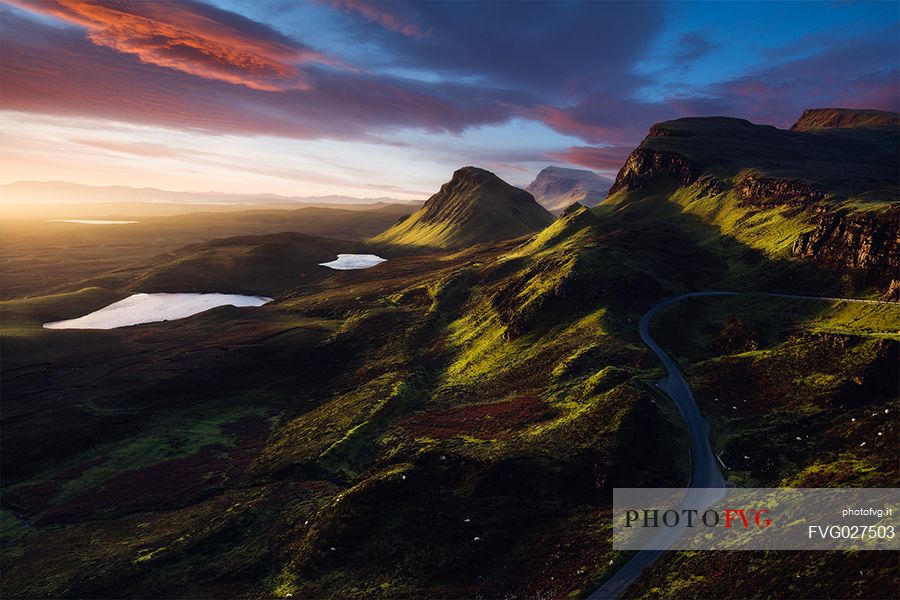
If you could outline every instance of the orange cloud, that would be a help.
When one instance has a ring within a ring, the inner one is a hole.
[[[424,31],[409,18],[404,18],[397,12],[401,7],[398,3],[380,2],[368,2],[364,0],[332,0],[331,5],[346,12],[358,14],[370,22],[376,23],[389,30],[397,32],[410,37],[426,37],[430,32]]]
[[[311,86],[297,64],[316,63],[338,66],[338,62],[313,49],[298,43],[265,26],[240,16],[189,0],[172,0],[165,2],[112,3],[93,0],[13,0],[18,6],[36,12],[50,15],[86,28],[88,37],[94,44],[135,56],[142,62],[185,72],[202,78],[223,81],[265,91],[282,91],[288,89],[307,89]]]

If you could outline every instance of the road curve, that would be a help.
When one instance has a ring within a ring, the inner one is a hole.
[[[663,301],[654,306],[643,315],[639,324],[639,333],[642,340],[659,358],[666,370],[666,378],[656,385],[674,401],[683,416],[691,437],[691,472],[689,488],[722,488],[727,485],[711,447],[708,423],[701,413],[683,375],[672,358],[654,341],[649,332],[650,322],[659,312],[680,301],[695,297],[749,295],[758,295],[796,299],[893,305],[899,303],[886,301],[799,295],[763,292],[702,291],[683,294]],[[597,590],[588,596],[588,600],[611,600],[619,597],[638,577],[644,569],[650,565],[662,554],[664,550],[644,550],[638,552]]]

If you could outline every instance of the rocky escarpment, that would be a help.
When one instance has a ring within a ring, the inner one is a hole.
[[[703,171],[702,167],[677,152],[661,151],[644,148],[638,148],[629,155],[609,191],[609,196],[621,190],[631,191],[642,189],[662,174],[670,176],[682,185],[688,185],[696,181]]]
[[[818,109],[806,109],[790,129],[794,131],[807,131],[828,128],[845,128],[865,126],[891,125],[895,126],[900,125],[900,114],[894,112],[870,110],[829,108],[822,108]]]
[[[629,155],[609,193],[641,191],[662,178],[680,186],[693,186],[684,199],[711,199],[721,195],[721,207],[711,210],[709,202],[698,204],[698,210],[709,210],[707,217],[728,228],[726,233],[764,252],[790,251],[797,258],[845,274],[858,284],[888,290],[893,279],[900,279],[900,259],[898,255],[900,208],[896,195],[900,185],[900,116],[896,113],[865,110],[833,109],[806,110],[790,131],[726,117],[686,118],[654,124],[638,148]],[[742,237],[744,226],[757,230]],[[640,200],[643,196],[637,192],[631,200]]]
[[[746,205],[767,205],[821,202],[826,199],[828,194],[816,188],[807,182],[795,179],[780,179],[760,176],[756,174],[749,174],[739,180],[735,185],[735,189],[742,203]]]
[[[703,171],[703,167],[680,153],[647,147],[651,138],[679,137],[683,138],[692,137],[693,133],[688,129],[674,126],[676,122],[665,122],[652,125],[643,143],[627,157],[625,164],[621,167],[613,184],[609,189],[608,196],[622,190],[630,191],[641,189],[662,174],[672,177],[683,185],[688,185],[696,181]]]
[[[647,137],[651,138],[654,137],[691,137],[692,133],[688,131],[680,130],[669,127],[666,123],[657,123],[652,125],[648,132]]]
[[[891,288],[892,282],[900,277],[900,206],[894,206],[888,209],[879,211],[850,211],[846,209],[833,210],[826,207],[819,208],[818,226],[811,231],[801,234],[793,245],[792,252],[795,256],[843,272],[848,272],[857,282],[884,290]]]

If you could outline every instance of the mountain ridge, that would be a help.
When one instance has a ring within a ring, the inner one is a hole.
[[[301,203],[368,205],[381,203],[400,204],[417,204],[418,201],[397,199],[385,196],[365,198],[337,195],[313,196],[288,196],[271,193],[239,193],[212,191],[180,191],[149,187],[138,187],[122,185],[97,186],[61,181],[21,180],[0,185],[0,203],[13,203],[19,201],[49,201],[60,203],[59,197],[76,198],[66,202],[79,202],[88,201],[93,203],[136,202],[148,202],[245,204],[282,203],[288,204]]]
[[[752,243],[762,251],[815,263],[883,290],[890,288],[900,269],[900,220],[897,215],[900,162],[900,128],[893,124],[872,124],[872,111],[832,110],[828,113],[805,111],[806,123],[824,123],[834,115],[841,117],[833,127],[785,130],[726,117],[685,118],[655,124],[622,166],[605,202],[614,204],[644,200],[666,188],[668,199],[677,198],[689,210],[698,210],[724,227],[723,233],[746,237],[749,223],[757,230]]]
[[[893,125],[900,125],[900,113],[885,111],[865,109],[818,108],[804,110],[798,120],[791,126],[790,131],[805,131],[828,128],[842,128],[862,126]]]

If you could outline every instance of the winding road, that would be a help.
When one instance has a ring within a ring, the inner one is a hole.
[[[659,358],[666,370],[666,378],[656,385],[671,398],[679,409],[689,430],[691,442],[691,473],[689,487],[695,506],[698,494],[705,495],[699,490],[726,487],[726,482],[711,447],[708,423],[702,415],[683,375],[672,358],[654,341],[649,332],[650,323],[657,313],[687,298],[717,296],[754,295],[797,299],[868,304],[898,305],[898,303],[886,301],[798,295],[764,292],[703,291],[683,294],[663,301],[654,306],[643,315],[639,324],[639,333],[642,340]],[[638,552],[597,590],[588,596],[588,600],[609,600],[617,598],[638,578],[643,570],[654,562],[665,551],[661,550],[643,550]],[[710,504],[714,499],[715,493],[711,491],[709,495]]]

